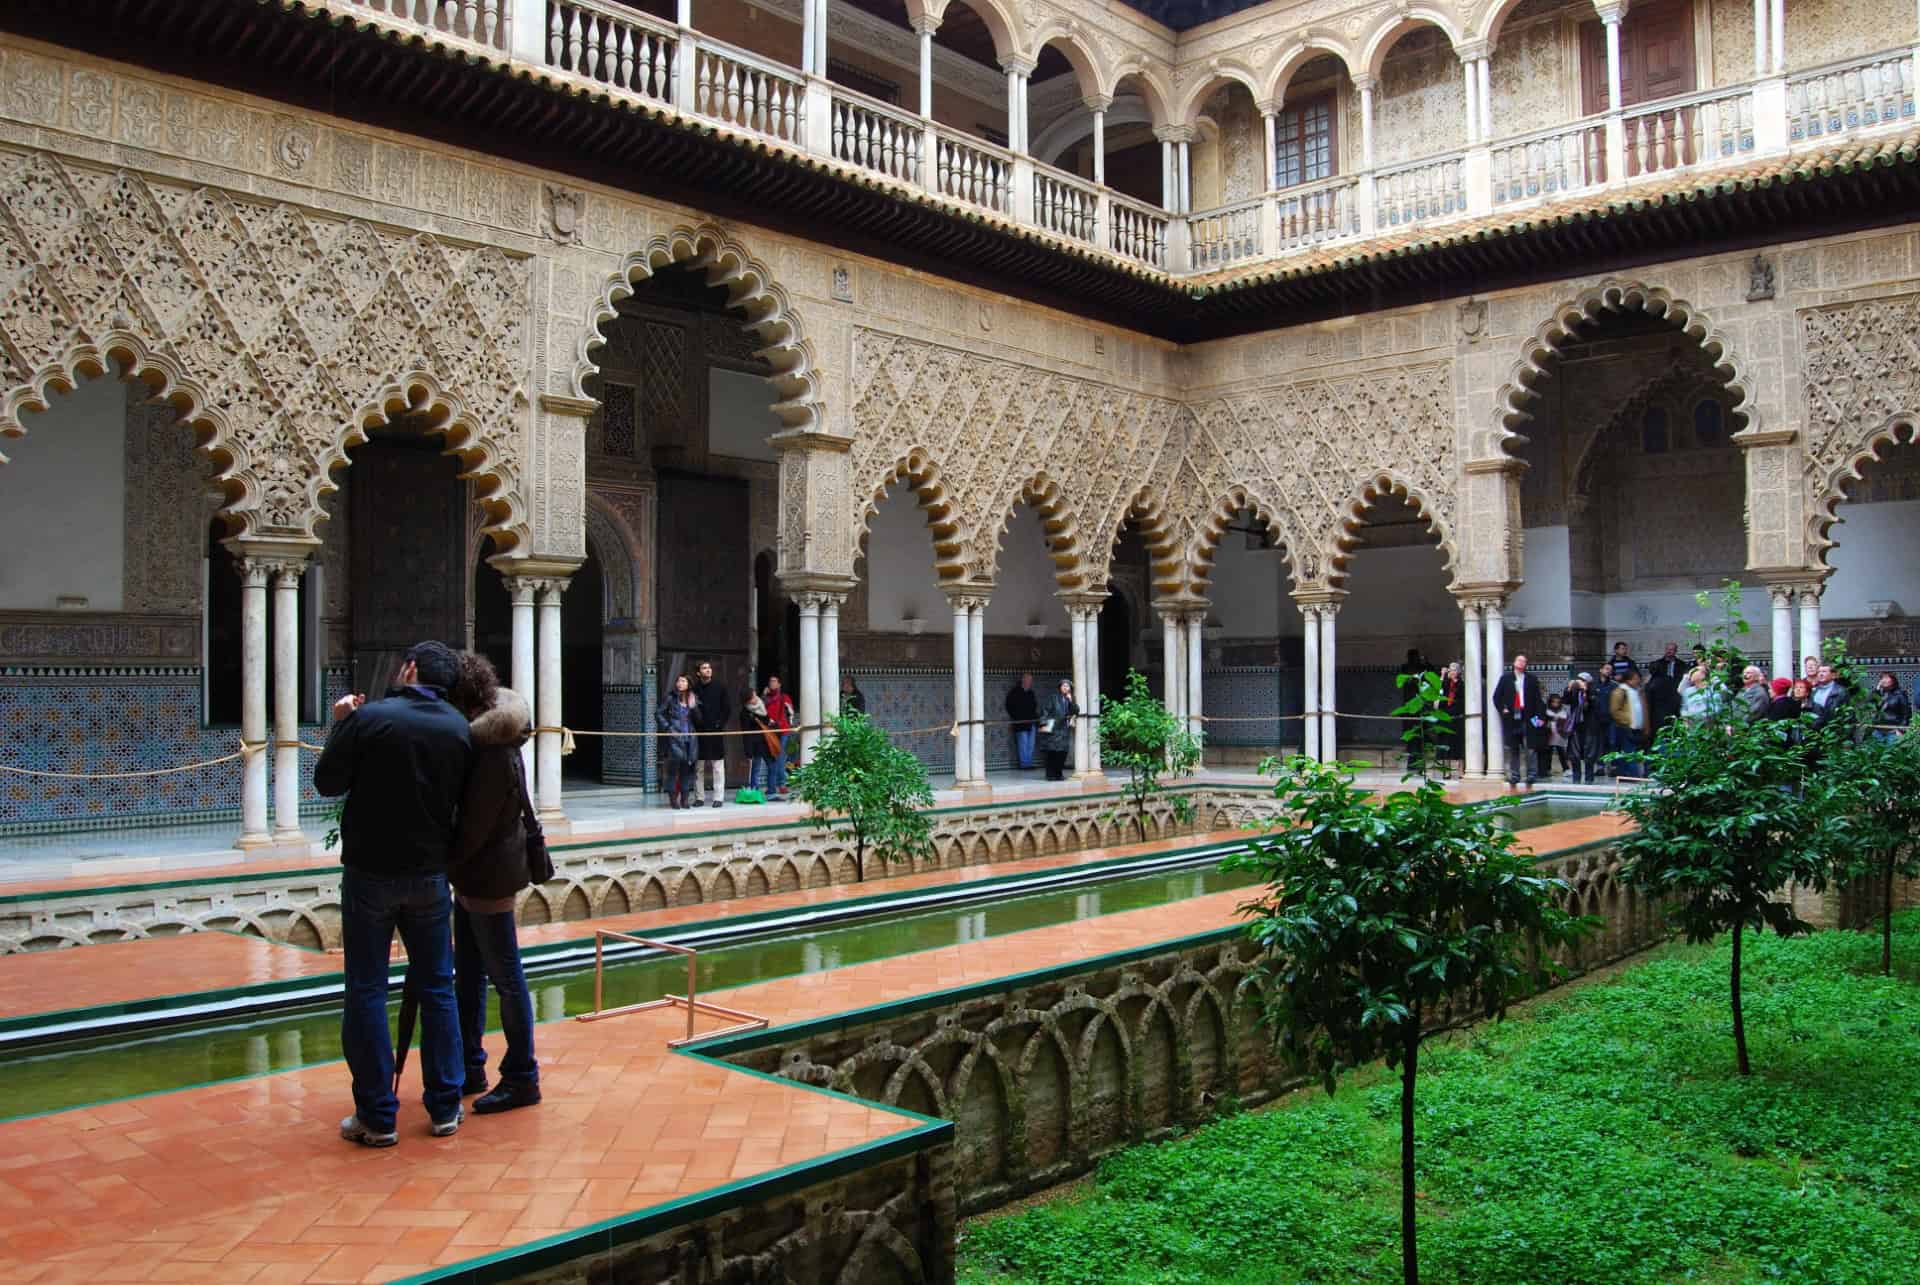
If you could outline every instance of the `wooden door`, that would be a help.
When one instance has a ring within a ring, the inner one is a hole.
[[[1622,108],[1692,92],[1696,87],[1691,0],[1660,0],[1630,9],[1621,29]],[[1604,24],[1593,20],[1582,27],[1582,84],[1584,113],[1595,114],[1606,111],[1608,83]]]
[[[1692,0],[1661,0],[1630,9],[1621,29],[1621,100],[1623,109],[1689,94],[1696,88]],[[1679,108],[1636,115],[1626,123],[1627,174],[1631,176],[1691,164],[1699,153],[1697,108]],[[1584,111],[1590,115],[1608,110],[1608,74],[1604,25],[1593,20],[1582,27],[1582,86]],[[1604,165],[1604,144],[1594,149]]]

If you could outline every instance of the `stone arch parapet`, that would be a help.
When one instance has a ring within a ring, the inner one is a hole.
[[[0,315],[0,435],[21,434],[21,413],[45,408],[48,394],[116,366],[149,384],[179,411],[218,470],[228,524],[243,537],[313,539],[336,468],[369,427],[397,414],[420,415],[461,460],[497,544],[510,549],[528,541],[530,517],[521,450],[529,409],[524,376],[530,273],[526,256],[117,170],[87,167],[36,152],[0,152],[0,266],[12,301]]]

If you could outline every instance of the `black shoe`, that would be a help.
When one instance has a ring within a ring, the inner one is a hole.
[[[503,1080],[491,1091],[474,1102],[473,1109],[476,1114],[489,1114],[502,1112],[539,1103],[543,1099],[537,1082],[528,1083]]]
[[[462,1096],[472,1096],[486,1093],[488,1087],[484,1072],[470,1072],[466,1077],[462,1091]]]

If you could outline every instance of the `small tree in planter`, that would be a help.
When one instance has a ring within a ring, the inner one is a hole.
[[[1354,766],[1294,757],[1274,789],[1283,811],[1269,833],[1225,865],[1256,870],[1268,886],[1264,896],[1243,906],[1268,984],[1265,1018],[1285,1059],[1335,1091],[1340,1073],[1382,1058],[1401,1074],[1401,1218],[1403,1276],[1408,1285],[1418,1281],[1415,1208],[1415,1106],[1419,1045],[1432,1034],[1503,1013],[1512,1000],[1533,990],[1554,968],[1547,951],[1590,931],[1595,921],[1571,917],[1557,902],[1566,885],[1536,872],[1532,858],[1513,849],[1513,835],[1499,823],[1497,808],[1451,803],[1442,784],[1431,780],[1381,798],[1354,783]],[[1439,706],[1439,676],[1421,675],[1419,696],[1398,711],[1421,720],[1411,745],[1438,744],[1450,719]]]
[[[1152,696],[1146,678],[1134,669],[1127,676],[1126,695],[1121,700],[1102,703],[1098,728],[1103,763],[1126,768],[1129,777],[1120,789],[1131,807],[1141,842],[1146,840],[1145,818],[1150,799],[1163,792],[1162,777],[1178,778],[1191,775],[1200,761],[1200,740],[1184,729],[1163,703]],[[1180,795],[1169,800],[1174,818],[1183,823],[1191,819],[1193,808],[1192,800]]]
[[[789,782],[792,793],[812,807],[809,823],[853,844],[857,879],[863,883],[868,850],[883,861],[909,861],[932,852],[932,824],[923,810],[932,807],[934,799],[925,768],[916,756],[892,744],[885,731],[857,711],[849,710],[832,719],[810,763],[796,769]]]
[[[1833,826],[1836,839],[1832,876],[1837,883],[1872,879],[1880,900],[1882,975],[1891,976],[1892,920],[1896,879],[1920,879],[1920,732],[1900,731],[1884,738],[1876,733],[1838,746],[1820,780],[1837,796],[1832,805],[1838,817]]]
[[[1620,842],[1623,881],[1650,896],[1667,899],[1687,941],[1701,943],[1731,931],[1730,1004],[1738,1073],[1751,1075],[1742,1004],[1742,941],[1747,928],[1793,935],[1809,929],[1775,893],[1795,882],[1823,890],[1838,841],[1833,816],[1842,799],[1808,768],[1808,720],[1750,720],[1742,703],[1731,700],[1700,720],[1675,720],[1664,729],[1656,746],[1655,787],[1626,794],[1616,804],[1636,825]],[[1739,614],[1739,585],[1731,583],[1721,595],[1725,621],[1708,651],[1716,673],[1732,672],[1743,659],[1731,639],[1748,632]],[[1703,610],[1712,604],[1709,593],[1697,597]]]

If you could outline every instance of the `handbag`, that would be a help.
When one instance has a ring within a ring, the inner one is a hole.
[[[517,752],[513,757],[520,797],[522,822],[529,880],[533,884],[543,884],[555,878],[555,870],[544,833],[530,799],[521,756]]]

